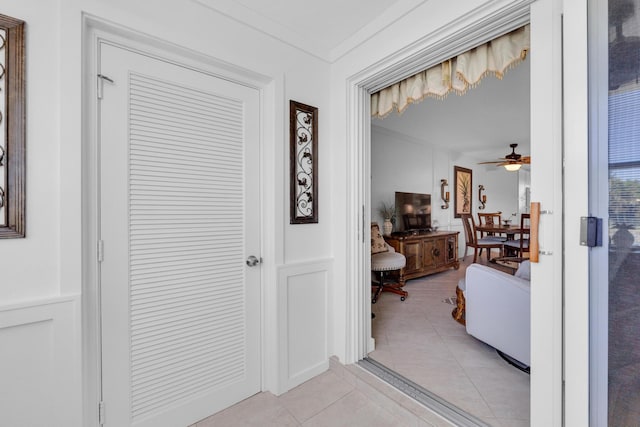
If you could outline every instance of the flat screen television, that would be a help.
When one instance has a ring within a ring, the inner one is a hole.
[[[396,223],[396,231],[423,230],[429,230],[431,227],[431,198],[430,194],[411,193],[401,192],[395,192],[395,203],[397,216]]]

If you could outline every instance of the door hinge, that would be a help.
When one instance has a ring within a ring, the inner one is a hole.
[[[98,411],[99,423],[100,425],[104,425],[105,423],[105,405],[103,401],[100,401],[98,407]]]
[[[104,244],[102,240],[98,240],[97,245],[97,258],[98,262],[102,262],[103,261],[104,249]]]
[[[113,84],[114,82],[115,81],[105,75],[99,74],[97,76],[97,98],[102,100],[103,96],[103,90],[104,82],[105,80]]]

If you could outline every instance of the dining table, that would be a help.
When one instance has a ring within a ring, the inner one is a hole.
[[[480,224],[476,225],[476,231],[487,233],[494,235],[498,235],[502,234],[506,235],[507,240],[511,240],[515,239],[515,235],[524,234],[529,234],[529,227],[525,227],[523,228],[519,225],[505,224],[503,223],[499,224],[496,223],[492,224]]]
[[[524,238],[528,238],[529,232],[529,226],[522,228],[519,224],[515,225],[502,223],[500,224],[495,223],[493,224],[484,224],[476,225],[476,231],[480,231],[486,233],[498,236],[501,235],[506,235],[506,241],[514,240],[523,234],[528,236]]]

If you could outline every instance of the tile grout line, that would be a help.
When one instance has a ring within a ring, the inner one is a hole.
[[[299,419],[294,413],[292,413],[286,405],[281,402],[281,396],[276,396],[279,402],[279,404],[287,410],[299,424],[301,426],[337,402],[351,393],[355,388],[354,384],[348,384],[352,387],[348,392],[334,400],[330,403],[317,411],[313,413],[304,420]],[[331,367],[331,360],[330,363],[330,369],[319,375],[325,375],[328,371],[332,373],[338,377],[343,381],[348,383],[342,376],[337,374]],[[288,393],[292,391],[293,389],[286,392]],[[312,379],[308,381],[312,381],[314,378]]]

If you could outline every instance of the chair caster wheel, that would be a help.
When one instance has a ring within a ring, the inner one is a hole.
[[[377,301],[378,300],[374,298],[372,301],[372,304],[375,304]]]
[[[406,298],[403,296],[401,296],[400,300],[403,301],[405,301]]]

